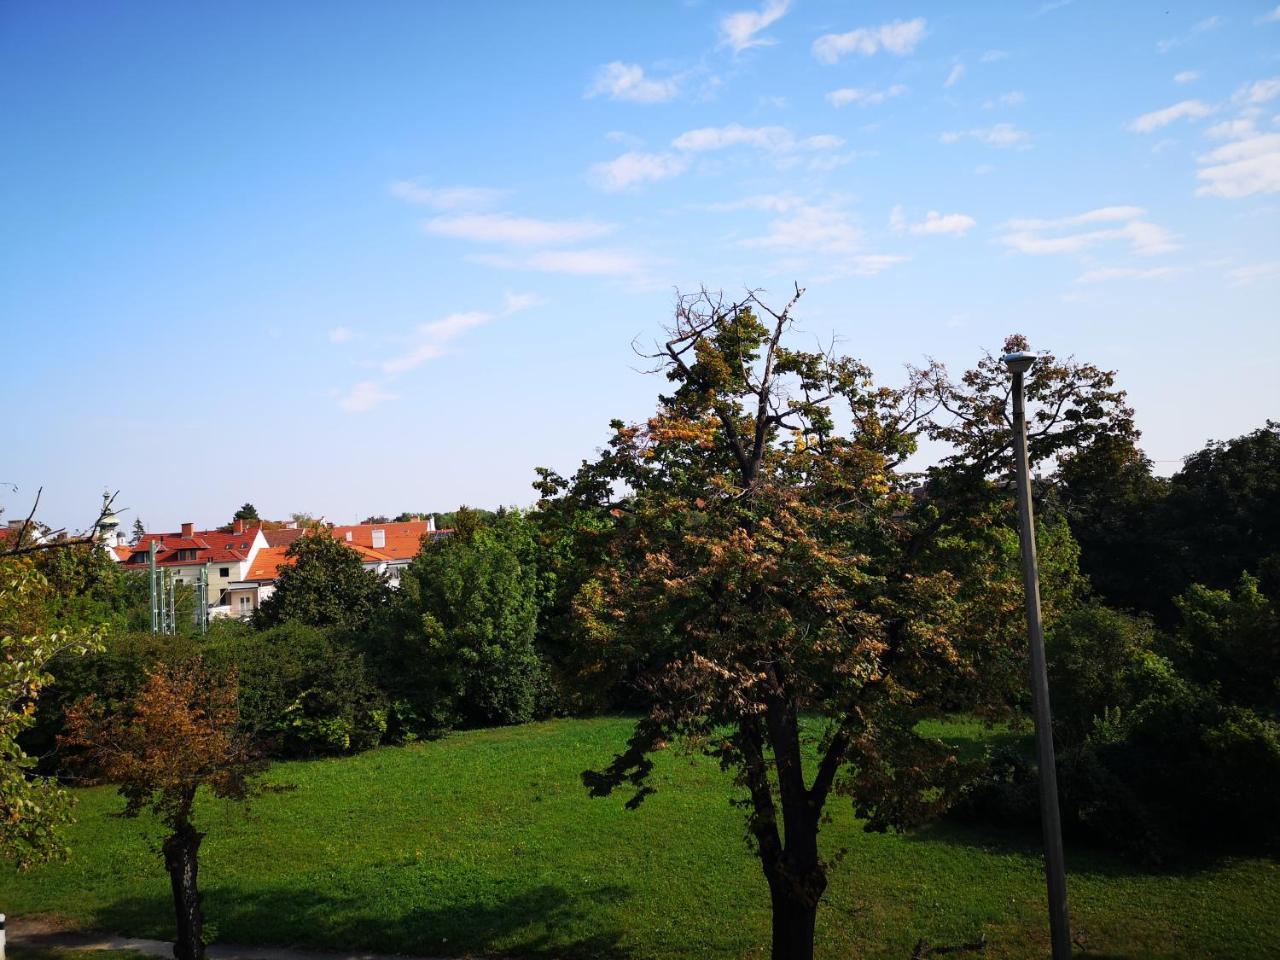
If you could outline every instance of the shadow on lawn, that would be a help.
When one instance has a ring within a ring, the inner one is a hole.
[[[483,955],[581,960],[602,957],[627,959],[629,951],[620,944],[622,931],[602,926],[603,905],[623,902],[630,894],[624,887],[602,886],[573,891],[547,884],[483,902],[453,896],[436,908],[409,908],[397,915],[388,905],[391,892],[375,903],[359,896],[341,897],[294,886],[248,891],[214,886],[205,894],[206,923],[217,932],[217,941],[254,946],[290,946],[320,950],[359,950],[429,957]],[[99,911],[94,925],[106,930],[150,933],[172,939],[172,905],[167,896],[124,898]]]

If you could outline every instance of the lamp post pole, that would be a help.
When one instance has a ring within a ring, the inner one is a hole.
[[[1071,951],[1066,882],[1045,649],[1042,625],[1033,510],[1027,453],[1024,388],[1024,375],[1037,358],[1032,353],[1012,353],[1002,358],[1012,375],[1013,427],[1019,526],[1030,653],[1031,685],[1039,776],[1039,789],[1047,884],[1052,954],[1053,960],[1070,960]]]

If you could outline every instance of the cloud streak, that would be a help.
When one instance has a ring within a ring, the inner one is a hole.
[[[819,62],[830,65],[836,63],[846,55],[872,56],[882,51],[900,56],[912,53],[926,33],[926,22],[924,18],[916,18],[908,21],[896,21],[875,27],[861,27],[845,33],[824,35],[815,40],[812,46],[812,54]]]
[[[778,42],[772,38],[760,36],[761,32],[785,15],[789,7],[789,0],[770,0],[760,9],[733,12],[723,17],[719,24],[720,44],[731,48],[735,54],[750,48],[771,45]]]

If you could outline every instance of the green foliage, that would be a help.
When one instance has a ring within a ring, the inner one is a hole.
[[[233,669],[238,676],[240,722],[251,737],[275,756],[302,756],[355,752],[379,744],[387,728],[386,702],[366,668],[363,656],[332,631],[288,621],[279,626],[257,632],[240,623],[211,632],[205,653],[208,662],[224,671]]]
[[[1168,484],[1152,474],[1152,463],[1136,446],[1133,437],[1104,436],[1061,462],[1056,475],[1057,501],[1081,546],[1081,568],[1100,597],[1112,606],[1153,612],[1166,606],[1169,597],[1153,577],[1153,545],[1159,533],[1159,512]]]
[[[256,522],[260,520],[256,507],[250,502],[245,502],[233,515],[233,520],[251,521]]]
[[[1232,594],[1193,585],[1177,603],[1182,620],[1172,641],[1160,637],[1151,621],[1094,605],[1082,606],[1056,624],[1047,638],[1064,822],[1068,830],[1151,861],[1172,860],[1189,853],[1227,850],[1280,851],[1280,824],[1274,816],[1274,798],[1280,790],[1280,727],[1275,714],[1277,624],[1274,607],[1247,575]],[[996,822],[1036,823],[1038,807],[1034,764],[1027,755],[994,756],[986,775],[968,791],[967,813]]]
[[[54,599],[54,588],[29,559],[0,559],[0,856],[22,868],[68,855],[61,833],[71,821],[71,797],[52,780],[31,775],[36,762],[19,743],[19,737],[33,725],[40,695],[53,678],[48,668],[53,660],[83,655],[99,646],[98,632],[84,628],[62,630],[49,626],[48,613]]]
[[[254,619],[256,625],[265,629],[291,621],[313,626],[353,629],[365,628],[379,616],[387,601],[388,589],[382,577],[364,569],[360,555],[327,533],[317,531],[297,538],[286,552],[292,563],[281,568],[273,594],[259,607]]]
[[[409,706],[396,712],[403,726],[425,719],[428,729],[523,722],[537,714],[545,697],[546,672],[534,646],[537,609],[537,582],[532,524],[523,516],[513,511],[487,522],[466,509],[458,512],[455,535],[431,541],[402,573],[390,623],[377,656],[384,685],[393,698]]]
[[[1198,683],[1216,686],[1226,702],[1280,712],[1280,620],[1275,599],[1261,592],[1259,580],[1245,573],[1232,591],[1211,589],[1195,583],[1174,601],[1180,618],[1171,645],[1173,657],[1181,673]]]
[[[1083,742],[1110,710],[1126,713],[1137,703],[1174,679],[1171,665],[1156,653],[1157,635],[1151,620],[1130,615],[1093,603],[1077,607],[1052,624],[1046,635],[1046,644],[1055,731],[1059,744],[1073,746]]]

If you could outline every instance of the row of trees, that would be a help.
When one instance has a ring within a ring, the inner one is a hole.
[[[179,778],[243,796],[251,769],[241,735],[281,755],[342,751],[462,726],[519,722],[544,713],[626,708],[641,714],[633,736],[607,768],[584,773],[586,789],[599,796],[626,786],[635,807],[651,792],[652,753],[675,739],[696,745],[733,774],[747,833],[773,900],[773,956],[808,958],[832,856],[818,842],[827,804],[843,797],[874,830],[907,828],[958,803],[969,816],[1024,817],[1036,771],[1018,754],[967,764],[947,743],[921,735],[921,720],[956,711],[1016,719],[1025,697],[1025,655],[1016,533],[1012,526],[1007,375],[991,355],[957,378],[937,363],[910,369],[904,383],[884,386],[856,359],[792,346],[794,300],[776,312],[752,294],[735,303],[704,292],[678,300],[675,322],[650,357],[668,385],[644,423],[613,422],[609,446],[569,477],[540,470],[535,511],[452,515],[453,537],[426,542],[393,593],[344,545],[323,533],[299,538],[276,592],[250,627],[218,627],[205,638],[108,638],[105,652],[67,661],[26,736],[61,737],[125,786],[130,811],[152,803],[174,829],[175,906],[190,913],[199,836],[137,745],[167,740],[133,734],[147,703],[196,696],[190,677],[220,694],[195,712],[226,733],[210,753],[226,762]],[[1189,825],[1257,823],[1257,799],[1233,783],[1280,781],[1273,539],[1280,446],[1276,424],[1233,443],[1210,445],[1169,482],[1156,478],[1137,449],[1133,417],[1113,374],[1086,363],[1044,356],[1029,376],[1029,455],[1042,471],[1041,563],[1068,823],[1106,839],[1133,837],[1135,824],[1158,825],[1145,849],[1167,849],[1167,834]],[[89,619],[90,606],[127,620],[128,594],[111,592],[111,574],[79,558],[105,597],[76,601],[54,617]],[[944,450],[934,467],[914,472],[907,465],[926,439]],[[90,747],[103,742],[127,744],[128,770]],[[135,727],[110,727],[112,710],[82,705],[89,692]],[[170,673],[199,655],[203,673]]]

